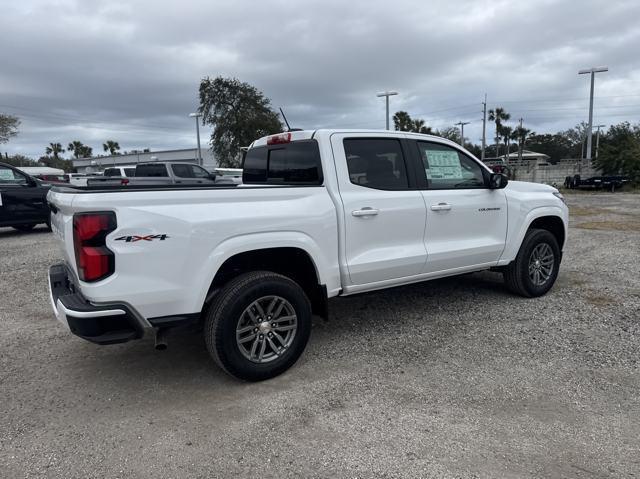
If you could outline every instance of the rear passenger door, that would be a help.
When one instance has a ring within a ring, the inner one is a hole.
[[[172,171],[177,183],[197,184],[206,183],[213,183],[209,173],[199,166],[190,164],[172,164],[171,167]]]
[[[416,275],[422,272],[426,259],[426,251],[424,241],[425,217],[425,205],[420,191],[416,189],[414,173],[408,167],[406,148],[408,144],[404,139],[376,135],[351,137],[347,134],[332,134],[331,140],[338,177],[339,191],[343,206],[344,230],[344,249],[350,279],[353,285],[360,285]]]
[[[504,249],[507,229],[507,204],[504,189],[488,189],[488,173],[478,162],[460,150],[444,143],[421,141],[416,141],[420,172],[419,182],[423,183],[422,192],[425,201],[427,217],[425,239],[427,254],[426,273],[441,272],[478,266],[490,266],[498,261]]]

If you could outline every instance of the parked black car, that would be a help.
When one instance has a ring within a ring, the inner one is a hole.
[[[27,174],[8,164],[0,163],[0,227],[9,226],[21,231],[29,231],[39,224],[43,223],[50,227],[50,211],[46,199],[47,193],[52,186]]]

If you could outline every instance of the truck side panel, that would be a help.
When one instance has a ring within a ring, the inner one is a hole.
[[[324,187],[255,188],[154,191],[134,191],[106,193],[88,193],[62,196],[73,196],[73,207],[64,207],[66,213],[55,222],[65,225],[66,260],[75,267],[72,246],[71,212],[98,211],[115,211],[119,227],[107,236],[107,245],[115,254],[115,273],[102,281],[82,284],[82,291],[86,298],[98,304],[118,301],[133,304],[141,315],[146,318],[198,313],[202,308],[206,294],[218,268],[227,259],[240,252],[271,247],[298,247],[306,251],[314,261],[321,283],[325,284],[331,296],[337,294],[340,287],[337,244],[337,222],[335,208]],[[64,202],[60,197],[53,196],[51,200]]]

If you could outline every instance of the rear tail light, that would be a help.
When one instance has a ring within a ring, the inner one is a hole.
[[[129,179],[124,178],[122,179],[121,180],[121,185],[124,186],[128,185],[129,183]]]
[[[116,228],[116,218],[114,212],[102,212],[100,213],[84,213],[74,215],[73,222],[74,248],[79,279],[86,282],[94,282],[105,278],[114,273],[115,267],[115,260],[113,252],[106,247],[106,236]]]
[[[272,145],[289,143],[291,140],[291,133],[289,132],[284,132],[286,133],[282,133],[275,135],[269,136],[267,139],[267,145]]]

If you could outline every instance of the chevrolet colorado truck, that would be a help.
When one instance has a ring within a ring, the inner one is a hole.
[[[386,131],[318,130],[287,132],[258,139],[251,144],[243,163],[243,184],[236,187],[193,185],[64,188],[55,186],[48,195],[52,227],[62,246],[64,261],[49,270],[50,299],[56,316],[72,333],[97,344],[119,343],[155,333],[157,345],[163,346],[166,329],[201,322],[207,349],[220,367],[239,379],[255,381],[274,377],[291,367],[303,352],[310,335],[312,314],[328,317],[328,299],[487,269],[503,273],[507,289],[526,297],[543,296],[555,283],[567,235],[568,211],[561,193],[547,185],[512,181],[492,171],[463,148],[443,138],[419,134]]]

